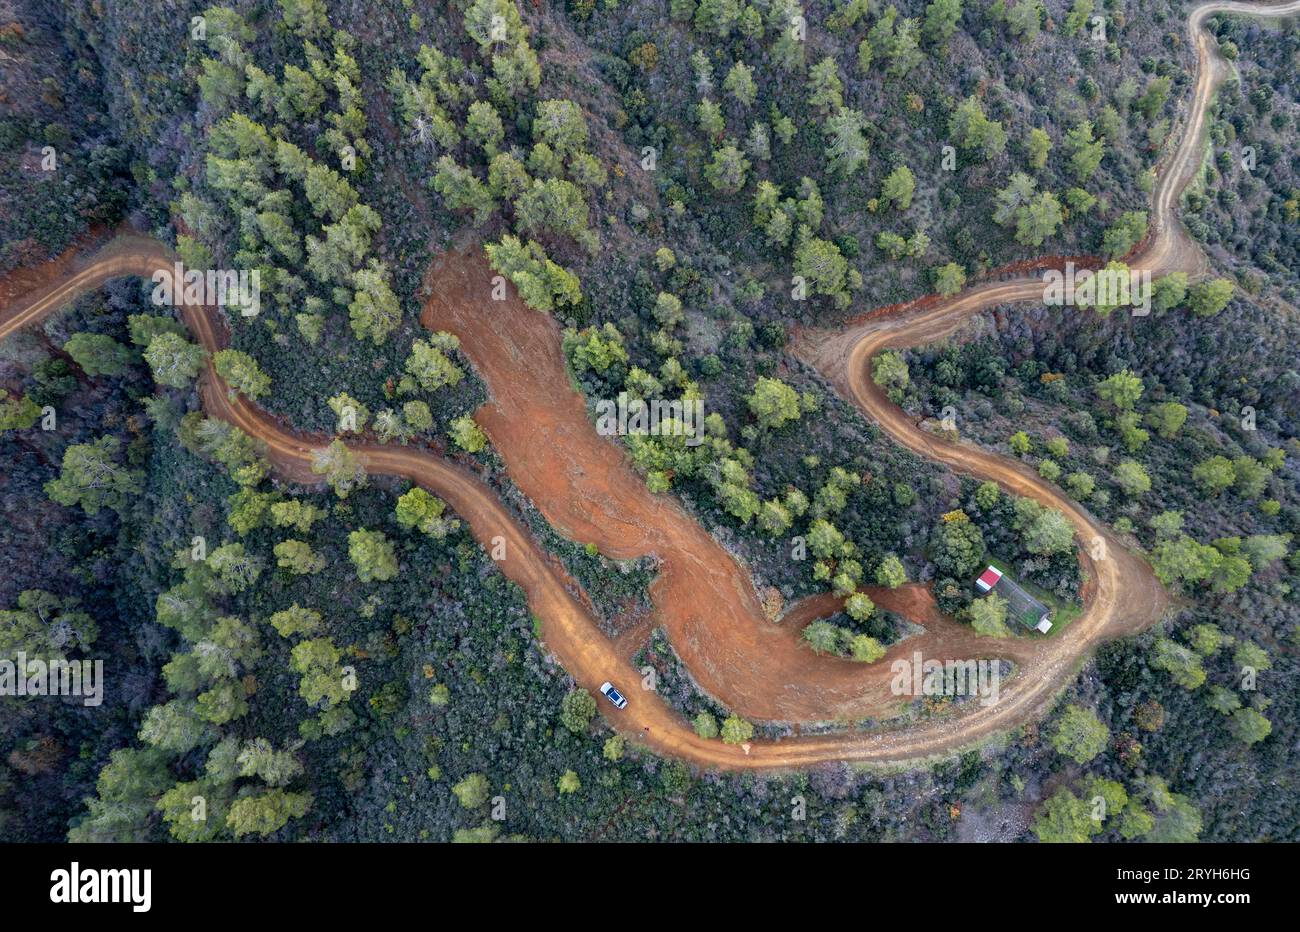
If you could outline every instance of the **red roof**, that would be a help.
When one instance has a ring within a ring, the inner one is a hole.
[[[985,591],[991,590],[1002,577],[1003,573],[990,565],[977,580],[977,584]]]

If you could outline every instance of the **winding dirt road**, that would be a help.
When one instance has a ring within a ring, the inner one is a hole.
[[[922,302],[864,318],[844,331],[799,333],[794,350],[901,443],[920,454],[1065,511],[1085,547],[1104,540],[1105,558],[1088,562],[1096,590],[1083,615],[1057,638],[998,641],[984,638],[933,611],[921,611],[925,634],[908,639],[871,667],[814,655],[798,643],[798,624],[775,625],[764,618],[747,571],[670,497],[651,495],[616,446],[594,433],[581,398],[568,386],[556,322],[517,301],[490,301],[491,271],[477,252],[445,255],[431,271],[432,294],[421,318],[427,326],[455,331],[490,389],[491,401],[476,413],[515,481],[559,531],[614,558],[656,555],[662,568],[650,592],[658,617],[689,670],[704,689],[748,718],[790,722],[853,721],[895,715],[902,700],[888,691],[889,661],[920,649],[928,659],[1002,656],[1017,663],[1018,674],[994,705],[967,704],[960,713],[892,729],[752,742],[738,747],[700,738],[654,693],[635,691],[625,711],[602,710],[616,729],[656,752],[719,768],[790,769],[828,761],[904,761],[947,753],[1022,723],[1043,710],[1100,641],[1140,630],[1161,617],[1167,597],[1141,558],[1128,552],[1103,525],[1020,463],[924,434],[870,382],[869,359],[883,347],[914,345],[941,339],[975,313],[1006,303],[1041,300],[1042,279],[1028,277],[978,286],[950,300]],[[423,450],[354,443],[370,473],[403,476],[445,499],[486,547],[499,536],[507,543],[501,570],[521,587],[541,623],[546,646],[581,685],[593,691],[607,678],[629,689],[641,678],[573,592],[577,586],[476,475]],[[1199,51],[1198,81],[1181,140],[1164,165],[1155,190],[1151,237],[1129,264],[1155,272],[1204,270],[1204,258],[1173,215],[1179,195],[1202,162],[1205,108],[1228,68],[1199,26],[1214,11],[1279,16],[1300,12],[1300,0],[1281,5],[1217,2],[1198,7],[1188,19],[1189,34]],[[0,288],[0,339],[40,320],[113,277],[170,272],[173,255],[147,236],[122,235],[92,255],[51,263],[50,284],[15,301]],[[262,441],[279,475],[291,481],[315,483],[310,457],[330,439],[297,433],[225,387],[209,364],[199,385],[207,414],[229,421]],[[227,344],[222,315],[185,307],[186,324],[209,352]],[[872,594],[916,616],[917,594]],[[826,607],[810,600],[790,613],[809,618]]]

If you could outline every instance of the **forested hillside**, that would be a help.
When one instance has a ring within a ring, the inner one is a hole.
[[[743,772],[657,754],[566,667],[500,555],[428,484],[370,468],[363,443],[447,464],[536,541],[551,573],[644,678],[695,739],[727,746],[947,722],[968,709],[950,698],[902,697],[882,716],[748,717],[697,684],[655,601],[664,554],[607,553],[557,522],[488,431],[489,381],[456,332],[425,325],[439,296],[478,294],[485,330],[508,290],[550,325],[563,358],[554,391],[576,390],[600,434],[599,403],[617,398],[701,406],[695,434],[611,437],[669,519],[697,522],[736,564],[770,626],[807,596],[830,604],[773,649],[848,677],[878,673],[925,621],[882,605],[934,607],[957,634],[1044,651],[1089,609],[1096,558],[1060,509],[957,472],[900,444],[791,348],[797,331],[838,326],[875,309],[992,281],[1042,256],[1115,263],[1147,240],[1156,168],[1175,143],[1196,78],[1184,4],[1165,0],[236,0],[227,4],[12,0],[0,6],[0,270],[5,301],[73,272],[41,263],[80,241],[90,254],[126,225],[168,247],[186,267],[256,273],[256,300],[207,301],[222,349],[146,279],[116,278],[0,343],[0,654],[103,660],[104,702],[0,696],[0,837],[13,841],[976,840],[1296,840],[1297,652],[1300,645],[1300,369],[1297,365],[1297,23],[1216,16],[1210,29],[1236,72],[1213,101],[1206,159],[1180,210],[1210,272],[1159,276],[1149,317],[1113,307],[1004,306],[975,315],[945,341],[875,356],[873,383],[928,431],[1021,461],[1146,558],[1175,606],[1151,631],[1105,644],[1040,715],[950,753],[872,767],[830,757],[815,766]],[[1054,612],[1054,634],[1029,631],[970,582],[995,560]],[[212,392],[258,412],[311,455],[299,469],[294,450],[212,411]],[[582,448],[562,422],[538,427],[532,443]]]

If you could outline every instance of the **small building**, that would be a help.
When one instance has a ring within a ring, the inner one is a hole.
[[[994,591],[1008,602],[1008,614],[1023,625],[1046,634],[1051,628],[1050,609],[998,569],[990,564],[976,580],[976,587],[982,594]]]

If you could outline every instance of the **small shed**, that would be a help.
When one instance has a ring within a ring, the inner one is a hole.
[[[994,591],[1008,602],[1008,612],[1010,616],[1026,627],[1045,633],[1051,630],[1050,609],[996,567],[989,565],[975,581],[976,588],[982,593]]]

